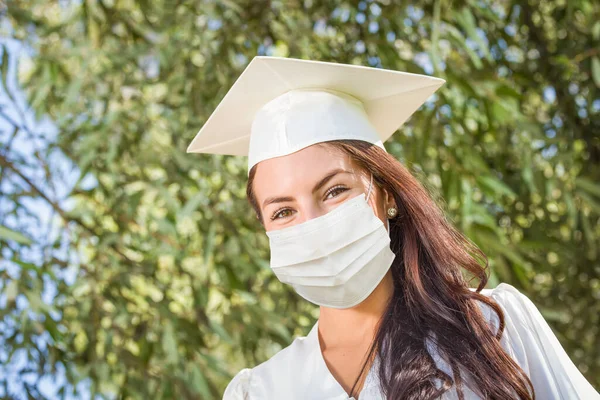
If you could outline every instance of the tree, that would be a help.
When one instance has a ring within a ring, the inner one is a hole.
[[[268,244],[245,199],[245,158],[185,154],[186,146],[254,54],[278,55],[375,66],[444,77],[448,82],[385,146],[416,173],[452,219],[489,256],[492,287],[502,280],[517,285],[535,301],[578,367],[596,387],[600,386],[600,265],[598,261],[600,226],[600,5],[592,1],[543,1],[535,6],[528,2],[362,1],[356,7],[344,1],[117,1],[55,2],[24,0],[10,3],[3,24],[6,34],[31,50],[31,56],[20,58],[18,79],[37,118],[50,117],[59,132],[36,157],[36,170],[13,149],[16,138],[45,138],[11,115],[0,113],[9,129],[2,133],[0,185],[3,191],[0,239],[2,246],[2,343],[9,355],[24,353],[30,363],[18,371],[24,378],[32,368],[39,377],[64,369],[67,378],[61,393],[69,392],[79,381],[90,382],[89,392],[111,398],[219,398],[227,382],[242,366],[254,366],[291,342],[293,336],[307,333],[319,311],[278,282],[268,267]],[[43,180],[58,173],[52,157],[57,152],[70,161],[78,173],[65,197],[53,197]],[[31,223],[31,198],[51,208],[57,234],[34,240]],[[2,63],[4,93],[11,94],[7,81],[10,53],[4,49]],[[40,397],[35,385],[20,380],[22,389]],[[55,295],[46,303],[42,292],[55,287]],[[71,283],[66,272],[74,269],[76,277]],[[8,378],[0,377],[6,394]]]

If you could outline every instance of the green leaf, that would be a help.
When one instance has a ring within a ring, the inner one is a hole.
[[[201,395],[201,399],[208,399],[212,398],[208,382],[205,377],[200,368],[197,364],[192,364],[190,374],[190,382],[191,386],[197,394]]]
[[[482,189],[487,189],[491,193],[495,194],[499,196],[504,195],[508,196],[512,201],[518,196],[510,187],[500,180],[492,176],[488,175],[483,176],[481,175],[476,178],[478,183]]]
[[[588,217],[581,213],[581,223],[584,235],[586,242],[589,247],[589,252],[594,260],[597,256],[598,249],[596,244],[597,240]]]
[[[538,191],[537,187],[534,180],[534,173],[532,167],[531,157],[531,153],[526,149],[523,155],[524,158],[523,163],[523,168],[521,172],[521,176],[527,185],[531,193],[537,193]]]
[[[475,42],[484,54],[485,58],[490,62],[494,62],[490,52],[488,47],[483,39],[479,35],[477,31],[477,25],[474,17],[470,9],[466,7],[463,7],[460,12],[456,13],[455,17],[457,21],[462,27],[470,38]]]
[[[67,89],[66,93],[65,106],[68,107],[73,105],[79,100],[81,92],[82,85],[84,81],[84,76],[74,76],[72,80]],[[81,69],[85,70],[85,66]]]
[[[471,215],[470,214],[470,219],[471,223],[475,223],[488,228],[493,231],[498,231],[498,225],[496,219],[491,215],[489,213],[484,207],[478,204],[473,204],[472,207],[473,211]]]
[[[43,78],[41,82],[39,87],[33,93],[33,97],[29,100],[32,109],[39,111],[42,107],[42,105],[45,101],[51,90],[53,82],[50,71],[51,67],[47,62],[42,65],[42,71]]]
[[[210,266],[210,263],[213,258],[214,247],[215,243],[216,235],[217,224],[215,222],[211,222],[207,233],[205,238],[204,255],[203,253],[204,263],[205,266]]]
[[[575,205],[575,203],[571,192],[566,191],[564,194],[563,198],[567,207],[568,221],[568,225],[572,231],[577,228],[577,221],[578,211]]]
[[[595,40],[599,40],[600,38],[600,21],[597,21],[594,25],[592,29],[592,36]]]
[[[592,76],[593,80],[597,87],[600,88],[600,59],[596,56],[592,58],[591,62]]]
[[[577,188],[581,189],[587,192],[600,198],[600,184],[598,184],[590,179],[586,177],[577,177],[575,181]]]
[[[479,56],[472,48],[468,46],[466,40],[460,31],[456,27],[449,25],[444,28],[449,32],[449,37],[459,48],[465,51],[471,60],[473,66],[477,69],[483,69],[483,64]]]
[[[439,74],[439,68],[440,63],[438,49],[439,34],[440,20],[440,10],[441,0],[436,0],[434,4],[434,11],[432,27],[432,35],[430,52],[431,62],[433,66],[435,74]]]
[[[538,307],[540,312],[544,318],[545,320],[565,323],[569,321],[570,319],[569,314],[563,311],[555,310],[544,307]]]
[[[600,201],[596,201],[593,197],[589,196],[586,192],[581,191],[577,191],[577,195],[582,199],[584,200],[584,203],[598,215],[600,215]]]
[[[0,225],[0,239],[9,240],[14,241],[20,244],[30,245],[34,242],[25,235],[8,228]]]
[[[472,188],[470,183],[466,177],[461,180],[461,186],[463,195],[462,200],[462,204],[461,229],[463,233],[466,233],[469,228],[471,219],[470,218],[473,203],[472,198]]]
[[[8,75],[9,59],[8,49],[5,45],[0,45],[0,51],[2,51],[2,56],[0,68],[1,68],[1,73],[2,83],[5,89],[7,86],[7,79]]]
[[[198,192],[187,201],[178,214],[178,219],[189,218],[193,212],[197,210],[200,205],[205,204],[207,199],[206,194],[202,192]]]
[[[15,300],[18,294],[19,287],[18,286],[18,281],[14,280],[11,280],[5,287],[5,292],[4,292],[6,296],[7,302],[10,302]]]
[[[177,364],[179,360],[178,347],[177,343],[174,329],[171,321],[167,320],[165,326],[162,337],[162,347],[166,357],[167,364]]]
[[[519,102],[516,98],[512,97],[506,97],[502,98],[500,97],[493,100],[492,111],[496,122],[503,124],[516,122],[519,118],[521,114],[519,107]]]
[[[217,322],[213,320],[210,320],[209,323],[210,327],[220,338],[224,340],[224,342],[231,344],[234,342],[232,338],[224,328],[222,325]]]
[[[43,312],[48,310],[48,305],[44,303],[44,302],[41,298],[41,293],[36,292],[28,290],[25,290],[24,293],[28,300],[30,305],[31,310],[37,313]]]

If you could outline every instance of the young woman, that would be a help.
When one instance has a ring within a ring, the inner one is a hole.
[[[570,359],[533,303],[513,286],[503,283],[493,289],[486,289],[486,256],[451,224],[411,173],[387,152],[382,144],[444,81],[418,75],[337,64],[298,60],[257,57],[252,61],[191,144],[187,152],[212,152],[224,154],[246,154],[249,158],[248,198],[270,241],[272,270],[283,283],[290,284],[300,296],[320,307],[320,316],[308,335],[298,338],[263,364],[237,372],[224,393],[224,400],[259,399],[488,399],[596,399],[600,397]],[[234,121],[223,117],[242,106],[249,111]],[[476,288],[470,287],[466,276],[480,280]],[[260,85],[264,93],[256,97],[253,85]],[[286,83],[280,88],[274,81]]]

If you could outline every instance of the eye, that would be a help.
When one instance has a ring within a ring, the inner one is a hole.
[[[285,218],[291,216],[293,212],[293,210],[289,208],[285,207],[279,209],[274,212],[270,218],[270,220]],[[328,190],[324,198],[327,199],[335,197],[348,189],[342,185],[336,185]]]
[[[281,208],[274,212],[270,219],[273,220],[280,218],[284,218],[290,215],[291,215],[292,210],[288,208]],[[290,214],[289,215],[285,215],[285,212],[290,212]]]
[[[344,192],[344,191],[348,190],[347,188],[342,185],[337,185],[328,190],[328,191],[326,194],[325,199],[328,199],[331,194],[335,194],[335,195],[331,197],[335,197],[340,193]]]

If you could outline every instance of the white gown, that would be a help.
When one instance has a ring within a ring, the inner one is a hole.
[[[582,400],[600,400],[600,395],[591,385],[574,365],[547,323],[531,300],[509,284],[502,283],[493,289],[483,289],[481,293],[491,297],[499,303],[505,314],[505,330],[500,342],[508,354],[512,356],[531,379],[538,399],[549,400],[557,399]],[[253,368],[245,368],[238,372],[230,382],[225,390],[223,400],[269,400],[274,399],[301,400],[345,400],[352,399],[331,374],[322,356],[317,334],[318,320],[307,336],[297,338],[288,346],[266,361]],[[385,399],[379,388],[376,366],[379,361],[376,357],[357,400],[374,400]],[[434,346],[428,346],[429,350],[438,367],[449,375],[453,376],[450,366],[439,356]],[[497,316],[488,305],[480,302],[484,314],[496,329],[499,325]],[[459,399],[454,387],[440,398],[444,400]],[[479,399],[479,397],[467,387],[462,387],[467,400]]]

